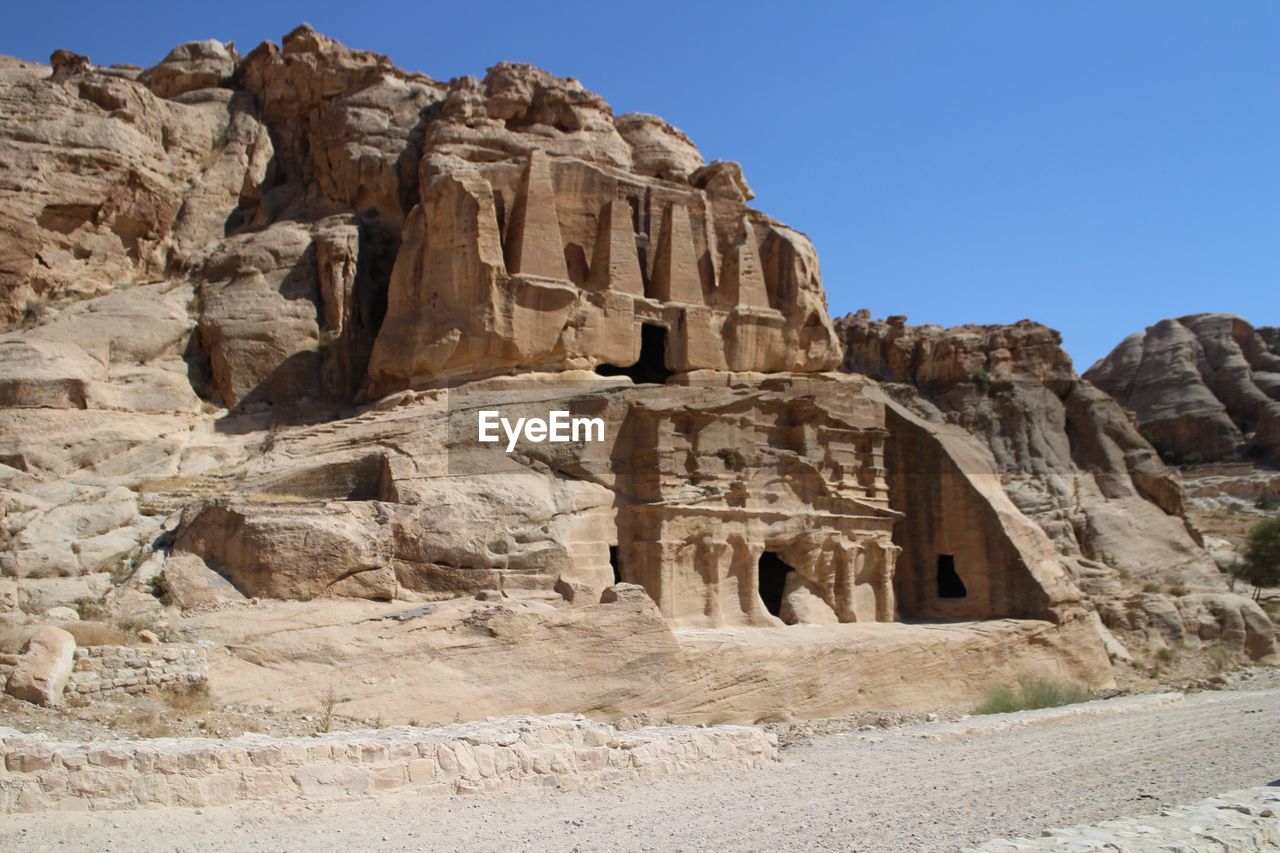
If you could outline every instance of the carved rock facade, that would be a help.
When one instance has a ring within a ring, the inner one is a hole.
[[[552,637],[578,613],[585,636],[662,638],[680,656],[673,628],[824,626],[803,636],[857,657],[843,623],[1006,619],[1042,620],[985,634],[983,660],[1033,632],[1092,684],[1110,679],[1102,649],[1054,542],[1005,495],[991,450],[903,405],[870,379],[837,373],[843,346],[827,313],[815,250],[804,236],[747,205],[753,195],[737,163],[705,163],[688,137],[653,115],[619,116],[579,83],[516,63],[442,84],[302,28],[245,55],[211,41],[181,46],[153,69],[101,69],[70,55],[53,67],[0,65],[0,105],[25,99],[52,117],[51,141],[75,126],[122,145],[76,166],[19,218],[45,224],[0,235],[0,271],[48,307],[0,338],[0,484],[6,504],[6,574],[96,574],[144,563],[112,601],[154,606],[143,581],[169,571],[176,608],[195,621],[288,597],[455,603],[465,595],[499,603],[461,623],[488,644],[508,617],[501,602],[520,600],[522,631]],[[604,420],[605,441],[565,445],[523,441],[512,452],[476,445],[476,412],[483,407],[543,416],[556,407]],[[771,709],[805,692],[805,713],[839,699],[848,686],[792,691],[781,678]],[[138,283],[92,300],[60,284],[87,270],[110,272],[93,287]],[[0,150],[31,153],[15,127],[0,123]],[[587,617],[604,601],[620,605],[604,631]],[[753,640],[742,653],[744,671],[763,666]],[[11,324],[24,319],[16,303],[2,305]],[[29,161],[10,157],[26,186]],[[928,645],[928,630],[905,642]]]

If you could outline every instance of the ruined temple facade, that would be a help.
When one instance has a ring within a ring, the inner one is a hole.
[[[685,625],[776,624],[776,620],[819,623],[892,621],[895,617],[893,574],[897,548],[891,541],[896,513],[889,509],[882,457],[884,436],[870,405],[828,415],[791,382],[778,382],[774,390],[695,410],[683,404],[636,407],[614,452],[622,475],[616,483],[627,502],[617,514],[621,579],[642,584],[670,621]]]

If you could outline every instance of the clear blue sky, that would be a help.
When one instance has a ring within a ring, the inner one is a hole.
[[[906,313],[912,323],[1009,322],[1029,317],[1059,328],[1081,372],[1126,335],[1165,317],[1200,311],[1234,311],[1259,324],[1280,324],[1280,2],[1187,0],[956,0],[809,4],[804,2],[664,3],[350,2],[170,3],[13,3],[5,10],[0,52],[44,61],[55,47],[86,53],[96,62],[151,64],[180,41],[211,37],[234,40],[243,52],[305,20],[348,45],[387,53],[400,65],[441,79],[477,73],[500,59],[527,61],[581,80],[621,111],[656,112],[689,133],[707,157],[741,161],[762,210],[808,233],[819,248],[832,314],[869,307],[875,316]]]

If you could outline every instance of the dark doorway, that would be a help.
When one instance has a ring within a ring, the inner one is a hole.
[[[628,376],[635,384],[664,384],[672,374],[667,365],[667,329],[663,325],[644,323],[641,329],[641,349],[639,358],[634,364],[625,367],[603,364],[596,367],[596,373],[606,376]]]
[[[609,548],[609,560],[612,570],[613,583],[617,584],[622,582],[622,576],[620,567],[618,546],[612,544]]]
[[[937,594],[939,598],[964,598],[967,594],[967,590],[962,580],[955,569],[955,560],[953,555],[939,554],[937,560]]]
[[[794,570],[774,552],[764,552],[759,560],[758,571],[758,581],[759,595],[769,613],[775,616],[780,615],[787,574]]]

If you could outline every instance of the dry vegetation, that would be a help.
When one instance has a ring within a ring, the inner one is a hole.
[[[1057,707],[1089,701],[1093,696],[1086,686],[1070,681],[1025,675],[1019,678],[1016,686],[999,685],[991,689],[984,700],[974,709],[973,714],[982,715]]]

